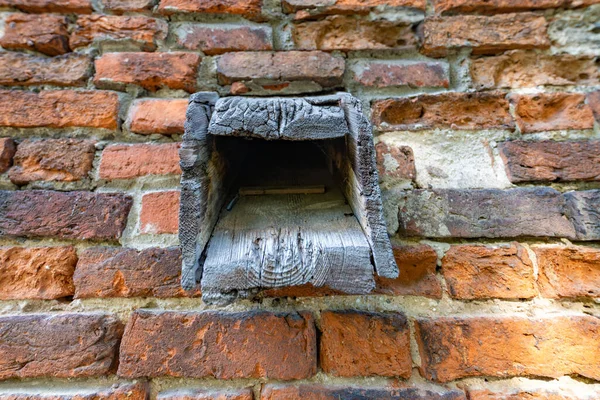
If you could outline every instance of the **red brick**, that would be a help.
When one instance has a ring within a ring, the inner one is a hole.
[[[253,20],[262,20],[261,12],[262,0],[214,0],[210,1],[202,0],[161,0],[158,10],[161,14],[170,15],[176,13],[222,14],[237,15]]]
[[[105,179],[130,179],[147,175],[161,175],[180,174],[178,149],[179,143],[170,143],[168,144],[158,144],[110,145],[103,152],[99,169],[100,178]]]
[[[142,12],[148,10],[152,8],[156,2],[155,0],[100,0],[100,4],[102,5],[103,9],[119,14],[126,12]]]
[[[154,91],[164,87],[175,89],[182,89],[193,93],[196,89],[196,82],[197,72],[201,59],[199,55],[191,53],[176,52],[164,53],[127,53],[106,53],[95,61],[96,74],[94,80],[95,85],[102,88],[115,88],[120,89],[129,84],[138,85],[147,90]]]
[[[117,383],[110,386],[97,387],[67,388],[62,390],[54,386],[44,387],[37,386],[33,388],[8,389],[0,394],[0,400],[97,400],[101,399],[112,400],[128,399],[129,400],[146,400],[149,395],[149,389],[148,384],[140,382],[138,383]]]
[[[77,54],[70,54],[51,58],[43,57],[38,57],[26,54],[5,52],[0,54],[0,85],[11,86],[20,86],[41,85],[46,84],[60,86],[84,86],[90,76],[92,64],[91,60],[88,56]]]
[[[343,400],[348,399],[365,400],[369,399],[386,400],[466,400],[464,393],[462,391],[452,390],[433,391],[428,389],[413,387],[400,388],[386,387],[364,387],[333,385],[312,384],[290,385],[269,383],[263,386],[261,393],[261,400]]]
[[[532,298],[537,295],[533,264],[530,259],[525,248],[515,242],[507,247],[496,247],[461,245],[451,246],[442,259],[442,271],[452,298],[467,300],[493,298],[515,299],[520,298]]]
[[[168,191],[166,192],[158,192],[146,194],[142,197],[142,207],[140,215],[141,232],[154,234],[177,233],[179,224],[179,207],[180,191]]]
[[[18,149],[14,157],[14,166],[9,173],[10,180],[17,185],[23,185],[35,181],[62,181],[69,182],[76,181],[86,178],[91,170],[95,152],[95,144],[94,140],[72,139],[53,139],[35,140],[27,139],[19,144]]]
[[[502,13],[519,12],[543,9],[564,7],[569,2],[566,0],[432,0],[435,12],[439,14],[444,13]]]
[[[14,141],[10,138],[0,138],[0,173],[4,173],[9,169],[12,164],[13,157],[16,151],[16,147]]]
[[[598,398],[600,392],[590,387],[585,390],[586,393],[574,393],[570,390],[523,389],[513,388],[507,388],[499,390],[477,389],[468,389],[469,400],[592,400]]]
[[[268,26],[230,26],[210,25],[184,24],[176,29],[175,34],[178,45],[186,49],[193,50],[199,50],[208,55],[216,55],[236,51],[263,51],[272,50],[272,29]]]
[[[121,346],[119,369],[118,374],[127,378],[169,376],[197,378],[212,377],[219,379],[246,378],[264,378],[285,380],[309,378],[316,373],[316,333],[312,315],[305,313],[275,313],[256,311],[242,313],[204,312],[164,312],[136,311],[129,320]]]
[[[408,46],[413,47],[417,46],[417,39],[410,24],[403,22],[396,22],[381,20],[372,21],[366,20],[358,20],[350,16],[333,15],[321,20],[295,23],[292,30],[292,37],[296,48],[303,50],[341,50],[346,51],[355,50],[388,49],[402,48]]]
[[[95,42],[112,41],[129,41],[139,45],[142,50],[149,51],[155,50],[157,46],[157,42],[165,39],[168,31],[168,26],[166,22],[161,20],[140,16],[119,16],[92,15],[88,16],[82,16],[77,19],[75,29],[71,35],[70,40],[70,47],[74,49],[80,47],[87,46]]]
[[[359,14],[367,14],[377,8],[398,8],[405,7],[412,8],[424,11],[426,7],[426,0],[337,0],[333,2],[325,0],[283,0],[282,5],[283,11],[287,13],[293,13],[299,11],[305,11],[311,16],[327,14],[349,14],[354,15]]]
[[[77,262],[77,254],[72,246],[66,247],[46,247],[38,248],[6,247],[0,248],[0,299],[4,300],[17,299],[57,299],[73,295],[74,289],[72,276]]]
[[[251,388],[246,388],[244,389],[236,389],[226,390],[222,389],[218,390],[185,390],[187,391],[180,390],[169,392],[160,392],[157,398],[159,400],[253,400],[253,393]]]
[[[389,295],[408,295],[421,296],[435,298],[441,298],[442,294],[441,282],[436,278],[437,255],[434,249],[427,245],[418,245],[416,246],[393,246],[393,251],[396,263],[400,271],[398,278],[392,279],[388,278],[376,277],[377,286],[374,293]]]
[[[220,56],[217,62],[217,69],[219,84],[227,85],[237,81],[249,81],[255,79],[289,82],[298,81],[312,81],[324,87],[339,86],[342,82],[345,66],[344,58],[321,52],[306,52],[291,51],[287,52],[250,52],[230,53]]]
[[[594,119],[591,108],[585,102],[585,95],[576,93],[540,93],[530,95],[511,95],[510,101],[515,104],[515,112],[517,124],[522,132],[526,133],[567,129],[593,129]]]
[[[199,296],[201,292],[197,290],[190,293],[184,292],[180,285],[181,257],[180,249],[174,248],[150,248],[142,250],[102,247],[95,247],[86,250],[80,254],[79,261],[74,275],[75,293],[75,298],[148,297],[165,298],[176,297]]]
[[[504,161],[510,181],[514,183],[529,182],[578,181],[596,181],[600,179],[600,141],[589,141],[567,142],[545,141],[536,142],[526,141],[511,141],[500,144],[500,153]]]
[[[0,0],[0,7],[13,7],[21,11],[31,13],[81,13],[86,14],[92,12],[91,0]]]
[[[538,281],[542,295],[546,297],[559,298],[600,297],[600,250],[596,249],[577,246],[567,247],[534,247],[539,267],[539,276]]]
[[[46,377],[63,378],[101,376],[108,374],[115,360],[122,329],[120,322],[112,316],[101,314],[31,314],[25,315],[0,317],[0,379]]]
[[[81,127],[102,128],[115,130],[118,126],[119,99],[117,93],[102,91],[72,91],[68,90],[56,91],[44,91],[37,93],[22,91],[16,91],[0,90],[0,126],[20,128],[46,127],[53,128]]]
[[[412,87],[449,87],[449,82],[448,69],[446,65],[438,62],[391,62],[371,61],[355,69],[354,80],[364,86],[378,88],[407,86]]]
[[[505,14],[493,16],[477,16],[473,15],[445,17],[428,17],[423,24],[423,33],[422,52],[427,55],[437,57],[445,57],[450,49],[471,48],[473,54],[491,54],[503,52],[507,50],[524,49],[544,49],[550,47],[550,42],[546,33],[547,23],[544,17],[533,13],[522,13],[518,14]]]
[[[114,193],[66,192],[44,191],[0,191],[0,234],[12,237],[16,236],[33,237],[55,237],[64,239],[97,240],[114,240],[119,239],[125,227],[132,200],[129,196]]]
[[[596,380],[600,377],[600,365],[596,361],[600,355],[600,321],[594,316],[538,316],[533,318],[501,316],[495,315],[488,317],[452,317],[433,319],[421,319],[416,321],[416,333],[422,360],[422,374],[428,379],[444,382],[471,376],[507,377],[512,376],[538,376],[554,378],[574,374]]]
[[[479,89],[500,88],[513,88],[534,87],[544,85],[560,86],[569,85],[600,85],[600,73],[593,57],[566,55],[549,55],[533,52],[516,50],[497,56],[476,58],[471,60],[470,69],[474,85]]]
[[[377,100],[372,103],[372,114],[373,122],[381,131],[410,130],[441,128],[445,128],[469,130],[486,129],[510,129],[515,126],[509,111],[509,104],[503,93],[443,93],[435,95],[422,95],[410,98],[404,98]]]
[[[372,375],[409,378],[411,374],[412,364],[408,323],[406,317],[402,314],[388,314],[352,311],[323,311],[321,315],[320,363],[324,372],[337,376],[349,377],[356,376],[372,376]]]
[[[178,134],[183,134],[188,103],[188,99],[141,99],[133,102],[128,114],[127,124],[132,132],[140,134],[163,134],[167,135]]]
[[[587,102],[589,106],[592,110],[596,120],[600,123],[600,91],[596,91],[594,92],[588,93],[587,98]]]
[[[34,50],[52,56],[63,54],[69,52],[67,24],[66,17],[55,15],[39,15],[13,14],[6,17],[5,31],[4,35],[0,40],[0,45],[6,49],[21,49]]]
[[[386,142],[380,142],[375,145],[377,166],[380,179],[390,178],[394,179],[415,180],[416,178],[416,170],[413,151],[409,146],[394,146],[390,147]]]

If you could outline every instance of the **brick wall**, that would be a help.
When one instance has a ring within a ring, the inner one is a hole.
[[[600,0],[265,0],[0,0],[0,266],[0,400],[13,399],[233,399],[600,399],[600,105]],[[359,97],[373,122],[385,211],[401,273],[399,279],[379,279],[376,292],[368,296],[342,296],[307,286],[265,291],[257,301],[240,301],[223,308],[202,304],[199,291],[184,293],[179,286],[180,253],[177,247],[178,151],[189,92],[214,90],[221,94],[280,95],[346,90]]]

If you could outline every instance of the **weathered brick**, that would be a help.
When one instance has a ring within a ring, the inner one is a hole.
[[[16,151],[16,146],[12,138],[0,138],[0,173],[4,173],[11,167],[12,163],[13,157]]]
[[[92,168],[95,152],[95,144],[94,140],[72,139],[51,139],[35,140],[27,139],[20,143],[14,158],[14,166],[9,172],[9,177],[12,182],[18,185],[23,185],[33,181],[63,181],[70,182],[80,180],[87,177]]]
[[[70,54],[51,58],[43,57],[38,57],[26,54],[5,52],[0,54],[0,85],[26,86],[47,84],[59,86],[84,86],[90,76],[92,64],[91,60],[88,56],[77,54]]]
[[[464,392],[456,390],[444,390],[443,392],[411,387],[412,388],[372,387],[364,388],[353,386],[348,387],[316,384],[287,385],[281,384],[265,384],[261,391],[261,400],[305,400],[309,399],[328,400],[352,399],[361,400],[373,399],[382,400],[466,400]]]
[[[99,314],[31,314],[25,315],[0,317],[0,379],[44,377],[66,378],[79,377],[101,376],[109,373],[115,360],[122,329],[120,322],[114,316]]]
[[[415,180],[416,178],[416,170],[413,151],[409,146],[394,146],[390,147],[386,142],[380,142],[375,145],[377,166],[380,179],[390,178],[394,179]]]
[[[133,102],[128,114],[127,124],[132,132],[140,134],[164,134],[168,135],[177,134],[183,134],[184,130],[184,125],[188,103],[188,99],[141,99]]]
[[[600,181],[600,141],[589,141],[567,142],[545,141],[536,142],[524,141],[511,141],[500,144],[500,153],[504,161],[510,181],[514,183],[527,182],[580,181]]]
[[[592,110],[595,117],[598,122],[600,122],[600,91],[596,91],[594,92],[588,93],[587,98],[587,102],[588,104]]]
[[[147,400],[149,393],[149,388],[147,383],[140,382],[136,383],[116,383],[111,386],[93,387],[70,388],[62,390],[54,386],[42,387],[38,386],[30,388],[7,389],[0,393],[0,400],[97,400],[101,399],[112,400],[124,399],[133,400]]]
[[[324,372],[337,376],[349,377],[354,376],[372,376],[372,375],[407,378],[411,376],[412,362],[410,351],[409,329],[406,317],[400,313],[389,314],[353,311],[325,311],[321,313],[320,365]]]
[[[292,38],[297,49],[306,50],[345,50],[394,49],[409,46],[414,48],[417,44],[417,38],[410,24],[403,22],[395,22],[383,20],[370,21],[366,20],[358,20],[349,16],[334,15],[321,20],[294,23],[292,31]]]
[[[548,34],[552,43],[553,51],[551,52],[590,55],[597,55],[600,51],[600,30],[598,30],[596,25],[600,18],[600,7],[595,6],[579,10],[555,12],[549,20]],[[579,5],[584,6],[591,5],[591,3],[599,4],[598,0],[584,1],[575,0]]]
[[[509,111],[509,104],[502,93],[444,93],[435,95],[420,95],[415,97],[379,100],[372,102],[373,112],[372,116],[374,124],[381,130],[389,131],[439,128],[446,128],[472,130],[479,129],[510,129],[515,126]]]
[[[121,346],[118,375],[129,378],[140,377],[175,376],[199,378],[212,377],[219,379],[246,378],[265,378],[286,380],[308,378],[316,373],[316,333],[312,315],[305,313],[273,313],[258,311],[241,313],[203,312],[162,312],[136,311],[129,320]]]
[[[511,95],[510,101],[515,104],[515,112],[517,124],[522,132],[526,133],[567,129],[589,129],[593,128],[594,118],[591,108],[585,102],[585,95],[577,93],[540,93],[529,95]]]
[[[238,15],[253,20],[262,20],[261,12],[262,0],[214,0],[210,1],[200,0],[161,0],[158,11],[165,15],[169,15],[177,13],[221,14]]]
[[[467,391],[469,400],[592,400],[597,399],[600,394],[597,390],[591,388],[586,388],[585,393],[577,393],[577,388],[574,391],[566,389],[536,389],[530,388],[526,389],[512,388],[507,388],[491,390],[485,389],[468,389]]]
[[[4,35],[0,40],[0,45],[6,49],[21,49],[34,50],[52,56],[63,54],[70,51],[68,43],[67,18],[57,15],[43,15],[13,14],[6,18]]]
[[[451,246],[442,260],[442,271],[452,298],[466,300],[492,298],[503,298],[510,299],[535,297],[537,293],[535,286],[534,268],[525,248],[515,242],[507,247],[497,247],[462,245]]]
[[[287,51],[289,52],[248,52],[230,53],[220,56],[217,62],[217,71],[220,84],[227,85],[237,81],[247,81],[255,79],[264,79],[287,82],[300,81],[312,81],[324,87],[329,87],[341,85],[345,68],[345,63],[343,58],[319,51],[309,52]]]
[[[56,237],[66,239],[76,239],[87,240],[92,239],[115,240],[120,237],[125,227],[128,214],[132,204],[131,197],[120,194],[78,192],[36,191],[0,191],[0,235],[6,236],[43,237]]]
[[[140,215],[141,232],[154,234],[177,233],[179,224],[179,207],[180,191],[164,191],[145,194],[142,198],[142,207]]]
[[[534,318],[501,316],[495,315],[490,317],[463,317],[428,319],[420,319],[416,321],[416,333],[422,361],[422,374],[428,379],[443,382],[470,376],[484,376],[501,377],[534,375],[555,378],[565,375],[576,374],[596,380],[600,377],[600,366],[596,361],[600,355],[600,319],[590,316],[539,316]]]
[[[471,60],[470,69],[474,85],[478,89],[501,88],[513,88],[534,87],[544,85],[560,86],[569,85],[600,85],[600,73],[593,57],[585,56],[577,56],[565,54],[559,55],[549,55],[533,52],[516,50],[497,56],[475,58]]]
[[[434,249],[427,245],[418,245],[416,246],[393,246],[393,252],[395,260],[399,270],[399,277],[394,279],[388,278],[376,277],[377,286],[374,292],[378,294],[395,295],[409,295],[422,296],[434,298],[441,298],[442,294],[441,284],[436,275],[437,254]]]
[[[253,393],[251,388],[246,388],[244,389],[233,389],[227,390],[223,389],[217,390],[187,390],[185,391],[181,390],[164,392],[159,393],[157,397],[158,400],[253,400]]]
[[[33,92],[0,90],[0,126],[22,128],[45,127],[56,128],[79,127],[103,128],[115,130],[118,126],[119,97],[116,93],[104,91],[69,91],[71,90]]]
[[[557,191],[550,188],[538,187],[536,188],[519,188],[507,190],[491,189],[455,189],[415,190],[407,192],[400,198],[398,215],[400,225],[399,234],[407,236],[444,237],[485,237],[490,238],[533,237],[560,237],[575,238],[575,227],[565,216],[568,212],[565,198]]]
[[[139,85],[146,90],[153,91],[166,87],[173,89],[182,89],[193,93],[196,89],[196,82],[197,72],[201,59],[199,55],[191,53],[176,52],[164,53],[134,53],[124,52],[122,53],[107,53],[98,58],[95,63],[96,73],[94,79],[95,85],[102,88],[115,88],[120,89],[129,84]]]
[[[600,297],[600,250],[578,246],[571,246],[567,247],[538,247],[534,248],[539,267],[539,276],[538,281],[542,295],[546,297],[559,298]]]
[[[428,17],[423,24],[423,31],[422,52],[430,56],[439,57],[445,57],[450,49],[471,48],[473,54],[490,54],[499,53],[507,50],[524,49],[542,49],[547,48],[551,45],[546,32],[547,23],[544,17],[533,13],[521,13],[517,14],[505,14],[493,16],[478,16],[474,15],[443,17]]]
[[[432,0],[435,12],[439,14],[468,13],[502,13],[519,12],[543,9],[564,7],[569,1],[565,0],[478,0]]]
[[[102,247],[94,247],[86,250],[80,254],[79,261],[73,278],[75,286],[75,298],[144,297],[169,298],[174,297],[197,296],[201,293],[197,290],[187,294],[180,286],[181,255],[179,248],[150,248],[142,250]]]
[[[283,0],[282,5],[283,11],[287,13],[293,13],[299,11],[305,11],[311,16],[327,14],[367,14],[377,8],[385,7],[386,8],[394,8],[405,7],[412,8],[424,11],[426,7],[426,0],[338,0],[334,1],[322,0]]]
[[[105,179],[130,179],[147,175],[159,175],[180,174],[179,159],[178,150],[179,144],[175,143],[159,144],[109,145],[103,152],[99,170],[100,178]]]
[[[92,12],[91,0],[0,0],[0,7],[13,7],[21,11],[31,13],[84,13],[84,14]]]
[[[581,240],[600,240],[600,214],[597,212],[600,207],[600,190],[589,190],[587,191],[578,191],[565,193],[565,197],[567,206],[567,213],[573,222],[577,234],[577,238]]]
[[[272,42],[272,29],[268,26],[229,26],[200,24],[181,24],[175,31],[175,35],[178,45],[186,49],[193,50],[199,50],[208,55],[215,55],[237,51],[267,51],[273,49]]]
[[[447,88],[449,85],[448,64],[437,62],[397,62],[371,61],[366,63],[358,65],[354,70],[354,80],[364,86],[378,88],[407,86],[410,87],[443,87]]]
[[[141,50],[150,51],[155,50],[157,46],[157,42],[165,39],[168,31],[168,24],[164,21],[142,16],[119,16],[91,15],[89,16],[82,16],[77,19],[75,29],[71,35],[70,40],[70,47],[74,49],[80,47],[86,46],[96,42],[113,41],[125,41],[132,42],[140,46]]]
[[[6,247],[0,248],[0,299],[4,300],[15,299],[57,299],[73,295],[74,289],[72,276],[77,262],[77,255],[73,246],[65,247],[44,247],[40,248]]]
[[[142,12],[149,9],[153,7],[157,0],[100,0],[100,3],[104,9],[119,14],[126,12]]]

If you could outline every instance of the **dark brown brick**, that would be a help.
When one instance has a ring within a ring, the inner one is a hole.
[[[35,248],[13,247],[6,247],[0,248],[0,299],[4,300],[17,299],[57,299],[73,295],[74,291],[73,280],[73,274],[77,261],[77,255],[75,249],[69,245],[65,247],[41,247]]]
[[[153,7],[157,0],[100,0],[100,4],[102,5],[104,9],[119,14],[126,12],[142,12],[147,10]]]
[[[383,376],[408,378],[411,374],[412,364],[408,323],[406,318],[403,314],[395,313],[377,313],[353,311],[325,311],[321,313],[320,365],[324,372],[337,376],[351,377],[356,376]]]
[[[164,144],[145,144],[123,145],[118,144],[109,146],[103,151],[99,169],[100,178],[109,180],[120,179],[131,179],[148,175],[175,175],[181,173],[179,164],[178,143],[168,143]]]
[[[253,20],[262,20],[263,18],[261,14],[262,0],[214,0],[210,1],[200,0],[161,0],[158,11],[163,14],[168,15],[179,13],[221,14],[238,15]]]
[[[385,400],[467,400],[462,391],[454,390],[433,391],[428,389],[417,388],[369,387],[364,388],[353,386],[348,387],[317,384],[288,385],[282,384],[265,384],[261,391],[261,400],[342,400],[366,400],[370,399]]]
[[[426,0],[337,0],[333,2],[326,0],[283,0],[282,5],[283,11],[287,13],[292,13],[302,11],[311,17],[326,14],[345,14],[356,15],[367,14],[377,8],[412,8],[424,11],[426,7]]]
[[[247,388],[243,389],[232,389],[228,390],[224,389],[210,390],[205,389],[191,390],[179,390],[159,393],[157,399],[160,400],[253,400],[253,393],[251,388]]]
[[[131,197],[119,194],[80,192],[67,192],[39,191],[0,191],[0,234],[4,236],[41,237],[55,237],[65,239],[73,239],[88,240],[92,239],[113,240],[120,238],[126,224],[128,214],[132,204]]]
[[[258,311],[239,313],[226,313],[210,311],[198,313],[192,312],[162,312],[136,311],[128,322],[121,346],[120,361],[118,375],[129,378],[142,377],[174,376],[195,378],[212,377],[219,379],[246,378],[263,378],[287,380],[308,378],[316,373],[316,333],[312,315],[305,313],[273,313]]]
[[[494,315],[487,317],[453,317],[416,320],[416,331],[422,362],[422,374],[428,379],[445,382],[465,377],[476,376],[508,377],[513,376],[540,376],[554,378],[574,374],[596,380],[600,377],[600,365],[594,361],[600,356],[600,320],[592,316],[539,316],[532,318]]]
[[[200,292],[187,293],[183,291],[180,284],[181,254],[179,248],[151,248],[142,250],[102,247],[95,247],[83,251],[80,255],[74,277],[75,291],[75,298],[91,298],[98,297],[102,298],[117,297],[153,297],[160,298],[198,296]]]
[[[550,47],[550,41],[547,35],[547,22],[543,16],[532,13],[521,13],[517,14],[507,14],[492,16],[478,16],[474,15],[443,17],[430,17],[425,20],[423,27],[422,53],[435,57],[443,57],[447,55],[449,50],[464,48],[471,48],[473,54],[491,54],[500,53],[508,50],[525,49],[542,49]]]
[[[600,181],[600,141],[559,142],[549,141],[532,142],[528,141],[511,141],[500,144],[500,153],[505,163],[509,179],[512,183],[530,182],[577,181]]]
[[[98,400],[102,399],[109,400],[118,400],[122,399],[135,400],[146,400],[149,395],[149,385],[143,382],[133,383],[127,383],[116,383],[111,386],[71,388],[60,389],[53,386],[43,387],[37,386],[29,389],[25,388],[17,389],[9,389],[0,394],[0,400]]]
[[[27,139],[20,143],[14,158],[14,165],[8,174],[11,181],[19,186],[35,181],[60,181],[71,182],[86,178],[91,170],[95,152],[95,144],[94,140],[74,139],[51,139],[35,140]]]
[[[70,51],[68,43],[67,18],[57,15],[41,15],[13,14],[6,17],[4,35],[0,40],[0,45],[6,49],[21,49],[34,50],[52,56],[64,54]]]
[[[573,224],[566,216],[570,214],[564,197],[557,191],[550,188],[540,187],[536,188],[519,188],[506,190],[492,189],[455,189],[415,190],[407,192],[401,196],[399,210],[400,234],[405,236],[487,238],[538,237],[558,237],[575,238],[575,230]]]
[[[538,281],[542,295],[546,297],[561,298],[600,297],[600,250],[593,248],[588,248],[580,246],[573,246],[563,247],[538,247],[534,248],[539,267],[539,276]]]
[[[51,58],[34,56],[25,54],[5,52],[0,54],[0,85],[12,86],[20,86],[41,85],[46,84],[60,86],[84,86],[91,74],[92,64],[91,60],[88,56],[77,54],[70,54]]]
[[[596,91],[594,92],[588,93],[587,98],[587,102],[589,106],[592,110],[595,117],[596,121],[600,122],[600,91]]]
[[[46,377],[64,378],[102,376],[109,373],[116,358],[119,341],[122,331],[121,323],[112,316],[100,314],[35,314],[31,315],[7,316],[0,317],[0,379]]]
[[[597,212],[600,207],[600,190],[588,190],[586,191],[578,191],[568,192],[564,194],[566,201],[567,213],[573,223],[577,234],[577,238],[581,240],[600,240],[600,214]]]
[[[16,146],[12,138],[0,138],[0,173],[4,173],[11,167],[12,163],[13,157],[16,151]]]
[[[0,126],[20,128],[46,127],[53,128],[81,127],[102,128],[115,130],[118,126],[119,99],[117,93],[104,91],[73,91],[69,90],[33,92],[0,90]]]
[[[448,66],[438,62],[395,62],[371,61],[364,64],[359,64],[354,71],[354,80],[364,86],[369,87],[383,88],[388,87],[400,87],[404,86],[413,87],[442,87],[447,88],[449,84]]]
[[[92,12],[91,0],[0,0],[0,7],[13,7],[21,11],[31,13],[79,13],[86,14]]]
[[[167,135],[176,134],[183,134],[184,130],[184,125],[188,103],[188,99],[141,99],[133,102],[128,114],[127,124],[132,132],[140,134],[163,134]]]
[[[567,129],[593,129],[594,117],[591,109],[585,102],[585,95],[576,93],[539,93],[530,95],[512,95],[509,100],[515,104],[515,112],[517,125],[523,133],[547,131]]]
[[[534,268],[525,248],[517,243],[513,243],[508,247],[496,247],[465,245],[455,245],[448,250],[442,260],[442,271],[452,298],[464,300],[495,298],[515,299],[520,298],[534,298],[537,294],[535,283]]]
[[[165,39],[168,31],[168,26],[166,22],[161,20],[140,16],[119,16],[92,15],[88,16],[82,16],[77,19],[75,29],[71,35],[70,40],[70,47],[74,49],[80,47],[86,46],[96,42],[115,41],[128,41],[139,45],[142,50],[149,51],[155,50],[157,46],[157,42]]]
[[[418,245],[416,246],[393,246],[394,257],[399,270],[399,277],[394,279],[388,278],[376,277],[377,286],[375,290],[376,294],[397,295],[407,295],[422,296],[434,298],[441,298],[442,294],[441,282],[436,278],[437,254],[434,249],[427,245]]]
[[[193,93],[196,89],[196,82],[197,72],[201,59],[198,54],[178,52],[160,53],[138,53],[124,52],[122,53],[107,53],[98,58],[95,63],[96,73],[94,79],[94,83],[97,87],[121,89],[128,84],[138,85],[149,91],[155,91],[165,87],[173,89],[182,89]]]
[[[384,131],[429,129],[434,128],[446,128],[470,130],[483,129],[510,129],[514,127],[514,123],[509,113],[509,104],[502,93],[444,93],[435,95],[422,95],[410,98],[404,98],[377,100],[372,103],[373,114],[372,119],[377,128]]]
[[[272,29],[268,26],[232,26],[187,24],[183,24],[175,30],[175,34],[178,45],[186,49],[193,50],[199,50],[208,55],[215,55],[237,51],[265,51],[272,50]]]

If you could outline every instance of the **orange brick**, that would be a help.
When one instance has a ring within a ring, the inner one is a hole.
[[[86,14],[92,12],[91,0],[0,0],[0,7],[13,7],[21,11],[31,13],[77,13]]]
[[[140,216],[141,230],[142,233],[160,234],[169,233],[177,233],[179,224],[179,207],[180,191],[169,191],[167,192],[158,192],[146,194],[142,197],[142,208]]]
[[[214,0],[210,1],[200,0],[161,0],[158,10],[161,14],[169,15],[177,13],[221,14],[238,15],[253,20],[262,20],[261,14],[262,0]]]
[[[68,43],[67,18],[57,15],[41,15],[13,14],[8,16],[6,20],[4,36],[0,40],[0,45],[6,49],[21,49],[34,50],[52,56],[63,54],[70,51]]]
[[[128,122],[129,128],[132,132],[140,134],[164,134],[168,135],[175,134],[182,134],[184,131],[184,125],[186,117],[186,111],[188,104],[188,99],[141,99],[134,102],[129,111]]]
[[[179,144],[175,143],[159,144],[110,145],[103,151],[100,166],[100,178],[109,180],[116,179],[130,179],[148,175],[161,175],[180,174],[179,159],[178,150]]]

